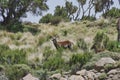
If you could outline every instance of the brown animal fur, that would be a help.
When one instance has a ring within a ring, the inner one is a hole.
[[[52,39],[54,46],[57,48],[55,49],[63,48],[67,48],[71,50],[72,50],[72,45],[73,43],[72,42],[68,40],[59,42],[57,42],[56,38],[54,38]]]

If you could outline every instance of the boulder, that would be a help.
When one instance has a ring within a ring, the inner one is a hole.
[[[113,74],[115,74],[119,72],[115,69],[113,69],[111,70],[107,73],[108,75]]]
[[[82,76],[78,75],[74,75],[70,76],[68,80],[85,80]]]
[[[86,69],[82,69],[84,70],[78,71],[75,73],[78,75],[85,76],[87,74],[87,70]]]
[[[102,58],[98,61],[95,63],[96,70],[97,69],[105,67],[103,66],[107,64],[112,64],[116,62],[111,58],[109,57],[103,57],[105,58]]]
[[[55,74],[54,74],[49,78],[51,78],[54,79],[52,78],[59,79],[61,78],[61,74],[59,73]]]

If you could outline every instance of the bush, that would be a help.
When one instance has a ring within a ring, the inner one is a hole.
[[[2,51],[0,54],[0,63],[3,64],[13,64],[26,63],[26,55],[27,55],[25,51],[16,49],[17,50],[13,50],[7,49],[9,50]]]
[[[43,68],[46,69],[51,70],[49,71],[54,71],[58,69],[62,69],[65,65],[64,64],[64,60],[62,58],[58,56],[53,56],[55,57],[50,58],[46,61],[43,63]]]
[[[24,25],[23,32],[30,32],[34,35],[37,34],[41,32],[41,30],[35,27],[30,26],[28,25]]]
[[[94,38],[93,46],[90,48],[95,50],[95,52],[99,52],[102,51],[107,48],[107,45],[109,41],[109,37],[102,32],[98,32]]]
[[[79,39],[77,42],[78,47],[84,51],[87,51],[88,49],[86,42],[85,43],[84,39]]]
[[[83,20],[95,21],[97,19],[95,17],[91,16],[86,16],[82,17],[82,21]]]
[[[5,68],[3,65],[0,65],[0,72],[6,69]]]
[[[50,58],[47,62],[46,60],[43,65],[44,68],[49,70],[52,71],[57,69],[61,69],[64,65],[62,64],[64,64],[64,60],[62,58],[56,57],[52,57],[54,58]]]
[[[107,74],[106,73],[102,73],[98,76],[99,80],[105,80],[107,78]]]
[[[120,9],[114,7],[102,15],[104,17],[109,17],[116,18],[120,16],[119,12],[120,14]]]
[[[87,53],[81,54],[73,54],[72,57],[71,56],[69,63],[71,67],[71,65],[80,64],[80,68],[91,59],[92,56],[91,53],[85,52]]]
[[[48,14],[44,16],[40,19],[39,23],[50,23],[53,17],[52,14]]]
[[[23,24],[22,26],[21,22],[10,22],[12,23],[8,25],[7,28],[8,31],[16,33],[17,32],[23,32]]]
[[[4,51],[5,51],[9,49],[9,47],[8,46],[3,44],[4,45],[0,44],[0,57],[1,55]]]
[[[120,48],[117,46],[119,46],[119,42],[115,41],[109,41],[107,45],[107,49],[110,51],[116,52],[120,52]]]
[[[7,66],[6,73],[7,77],[8,75],[9,80],[19,80],[23,77],[30,72],[31,72],[30,67],[24,64],[14,64],[16,65],[11,66],[13,65],[9,66]]]
[[[40,79],[38,80],[48,80],[48,75],[47,70],[38,70],[33,73]]]
[[[53,25],[57,25],[62,21],[62,17],[58,16],[54,16],[51,20],[51,24]]]

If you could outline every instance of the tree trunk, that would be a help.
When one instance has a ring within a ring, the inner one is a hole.
[[[120,30],[119,28],[118,33],[117,41],[120,42]]]

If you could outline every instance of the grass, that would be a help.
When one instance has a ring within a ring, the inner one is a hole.
[[[81,48],[82,46],[83,48],[87,46],[87,47],[89,50],[92,44],[93,44],[93,40],[97,32],[103,32],[108,36],[111,41],[115,41],[117,38],[117,31],[115,25],[116,24],[114,20],[110,22],[107,23],[103,20],[99,20],[91,22],[86,20],[85,21],[69,23],[66,23],[62,22],[56,26],[55,25],[45,24],[27,24],[28,28],[27,27],[25,28],[25,32],[12,33],[10,32],[4,31],[0,31],[0,41],[3,48],[0,53],[5,52],[6,48],[7,49],[11,47],[8,45],[13,45],[17,46],[18,50],[19,51],[14,51],[15,47],[11,48],[12,51],[6,53],[6,55],[10,56],[12,55],[16,56],[17,54],[21,54],[21,52],[19,52],[20,47],[23,46],[24,46],[22,49],[27,52],[26,53],[27,62],[32,62],[26,66],[30,66],[36,67],[31,69],[35,70],[34,69],[39,71],[39,69],[43,68],[43,64],[45,69],[47,68],[50,70],[57,70],[57,66],[60,69],[64,67],[65,69],[66,67],[68,71],[70,69],[68,65],[67,67],[67,63],[69,63],[70,59],[74,53],[74,56],[77,53],[83,53],[82,50],[81,51],[79,47],[78,49],[77,43],[79,39],[83,39],[85,41],[81,43],[79,43]],[[90,60],[90,62],[87,61],[89,60],[85,58],[86,62],[82,61],[85,59],[80,57],[85,55],[81,54],[78,59],[78,61],[81,61],[84,63],[83,68],[87,68],[89,69],[93,68],[95,61],[96,61],[102,57],[107,56],[111,57],[116,60],[119,60],[118,53],[114,54],[110,54],[110,52],[103,52],[103,54],[92,54],[94,55]],[[57,35],[60,37],[56,40],[60,41],[69,40],[74,43],[73,48],[74,49],[72,52],[67,49],[65,50],[60,51],[61,54],[57,54],[59,53],[54,46],[51,40],[51,37]],[[77,64],[77,62],[75,58],[76,64],[77,65],[73,66],[73,72],[75,68],[76,70],[76,67],[80,66],[80,64]],[[45,61],[45,63],[42,63],[43,58]],[[26,48],[29,44],[31,47]],[[93,51],[88,50],[91,52]],[[17,59],[15,58],[13,58],[13,59]],[[105,75],[101,76],[104,77],[104,76]],[[33,27],[31,28],[28,27]],[[34,29],[33,31],[31,30]],[[1,65],[0,67],[2,68]],[[112,23],[113,21],[114,23]],[[101,27],[102,25],[102,29]],[[23,54],[22,56],[24,56]],[[11,59],[12,61],[12,57]],[[65,68],[64,66],[65,64]],[[12,54],[13,53],[15,54]],[[89,56],[88,57],[89,59]],[[14,63],[14,60],[13,61]],[[74,63],[74,60],[73,61]],[[60,65],[61,64],[63,65]]]

